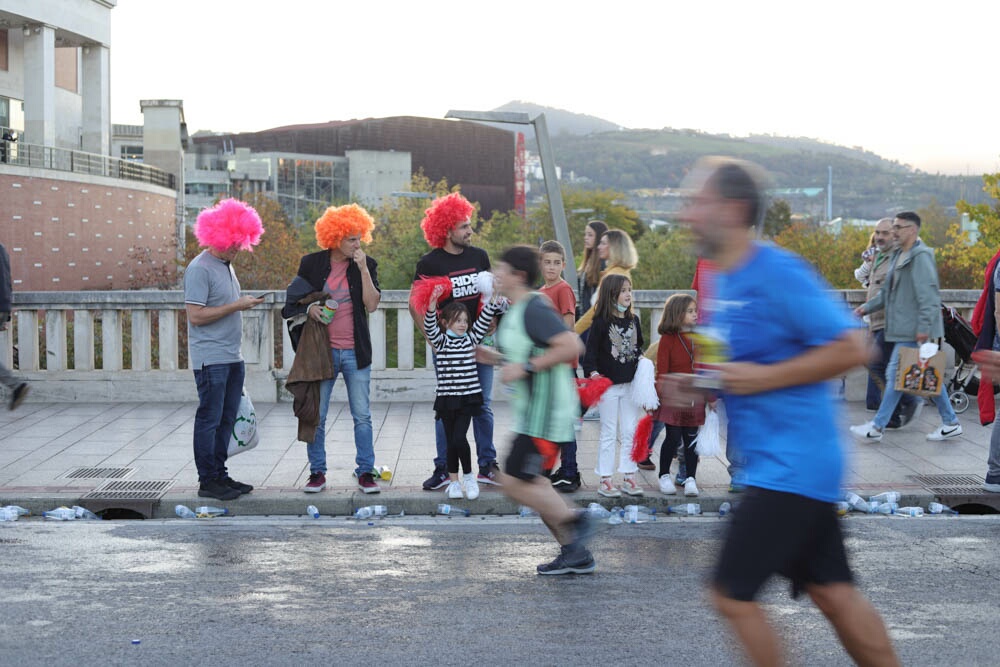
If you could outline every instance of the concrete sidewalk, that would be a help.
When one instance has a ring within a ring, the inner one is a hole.
[[[15,503],[37,512],[63,504],[71,505],[105,480],[101,479],[69,479],[66,474],[81,467],[124,467],[134,469],[127,480],[174,480],[154,515],[172,517],[174,504],[221,504],[211,499],[198,499],[191,440],[195,403],[58,403],[25,403],[16,412],[0,411],[0,505]],[[434,453],[433,414],[430,402],[392,402],[372,405],[376,464],[388,466],[395,472],[391,482],[382,482],[382,493],[366,495],[359,491],[352,476],[354,465],[353,424],[345,403],[331,405],[327,444],[328,490],[315,495],[301,492],[309,473],[304,444],[296,441],[296,423],[290,403],[264,403],[257,406],[261,440],[258,448],[230,459],[230,475],[257,488],[250,494],[225,504],[235,513],[247,515],[303,514],[308,504],[315,504],[324,514],[349,515],[356,506],[386,504],[391,513],[428,514],[440,503],[449,502],[442,491],[424,492],[420,483],[431,474]],[[924,435],[941,424],[935,408],[928,403],[918,422],[898,431],[888,431],[881,443],[858,443],[851,438],[846,426],[872,418],[861,403],[845,403],[843,437],[849,448],[847,483],[864,496],[887,490],[903,492],[905,504],[925,504],[934,498],[910,476],[936,474],[985,474],[991,427],[980,427],[974,404],[961,418],[964,436],[941,442],[928,442]],[[584,486],[566,498],[579,505],[605,500],[596,495],[597,478],[594,472],[599,422],[584,422],[579,438],[579,460]],[[711,458],[700,462],[697,479],[702,494],[697,500],[705,511],[714,511],[723,500],[739,498],[728,493],[729,480],[723,459]],[[518,510],[496,487],[482,485],[482,494],[477,501],[451,501],[476,513],[510,513]],[[610,504],[638,502],[660,508],[688,500],[681,496],[662,496],[658,490],[656,471],[639,472],[646,497],[637,501],[624,497]],[[496,402],[496,440],[502,461],[510,442],[508,404]]]

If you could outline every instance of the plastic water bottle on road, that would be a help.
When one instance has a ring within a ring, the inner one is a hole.
[[[519,517],[524,518],[538,518],[539,514],[533,509],[527,506],[522,505],[519,509]]]
[[[28,509],[15,505],[8,505],[3,508],[16,512],[20,516],[30,515],[30,511]]]
[[[937,514],[958,515],[959,512],[947,506],[937,502],[930,502],[927,509],[929,514]]]
[[[384,517],[388,515],[387,507],[383,505],[376,505],[372,507],[374,516],[379,517]]]
[[[855,493],[851,492],[846,492],[844,500],[853,510],[865,513],[870,512],[870,508],[867,502]]]
[[[47,519],[62,521],[76,520],[76,511],[67,507],[60,507],[53,510],[47,511],[42,513],[42,516]]]
[[[732,511],[732,504],[728,501],[724,501],[719,507],[718,514],[720,518],[725,516]]]
[[[230,513],[228,509],[209,506],[201,506],[194,509],[199,518],[207,518],[230,515]]]
[[[370,518],[374,516],[374,512],[373,508],[369,506],[365,506],[357,509],[354,513],[353,517],[356,519],[365,519]]]
[[[871,496],[868,500],[870,504],[876,502],[881,503],[898,503],[901,498],[901,494],[894,491],[890,491]]]
[[[844,516],[851,511],[851,506],[845,501],[838,501],[835,505],[835,510],[838,516]]]
[[[93,520],[100,520],[100,517],[91,511],[81,506],[74,505],[71,509],[73,509],[76,515],[76,519]]]
[[[587,511],[590,516],[596,519],[605,519],[612,515],[610,511],[598,503],[593,502],[588,505]]]
[[[443,515],[459,515],[469,517],[471,513],[470,510],[451,506],[450,504],[439,504],[437,507],[437,513]]]
[[[702,514],[700,503],[685,503],[678,505],[668,507],[668,513],[673,514],[693,516]]]
[[[897,502],[873,502],[868,506],[870,507],[869,512],[873,514],[877,513],[887,515],[893,514],[899,507]]]
[[[896,509],[895,514],[903,516],[912,517],[921,517],[925,514],[923,508],[919,507],[911,506],[901,507]]]
[[[309,505],[306,509],[306,513],[312,518],[316,519],[320,518],[320,513],[317,507],[313,505]]]
[[[7,507],[2,507],[4,508],[0,508],[0,522],[10,522],[17,521],[20,516],[16,510],[13,510]]]
[[[656,522],[656,510],[645,506],[633,505],[627,505],[624,510],[624,515],[623,517],[625,522],[631,524],[643,523],[652,521]]]
[[[197,514],[185,505],[179,504],[175,506],[175,513],[178,517],[186,519],[192,519],[197,518]]]

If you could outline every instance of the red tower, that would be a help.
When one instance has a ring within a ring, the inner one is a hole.
[[[521,217],[526,217],[526,184],[525,179],[526,173],[526,156],[524,136],[523,132],[517,132],[514,169],[515,173],[514,182],[514,202],[516,211]]]

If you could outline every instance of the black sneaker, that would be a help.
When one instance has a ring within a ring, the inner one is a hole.
[[[916,420],[919,416],[924,405],[924,401],[922,397],[918,397],[900,406],[899,413],[900,428]]]
[[[28,383],[22,382],[12,390],[9,400],[9,405],[8,403],[9,410],[14,410],[23,402],[29,391]]]
[[[491,461],[485,466],[480,468],[477,478],[477,482],[481,484],[486,484],[498,486],[502,486],[499,480],[499,468],[496,461]]]
[[[444,468],[436,468],[432,476],[423,482],[423,490],[436,490],[444,488],[449,484],[450,480],[448,473]]]
[[[236,490],[241,494],[248,494],[255,488],[251,485],[239,482],[228,476],[221,481],[228,487]]]
[[[564,493],[569,493],[577,491],[581,485],[581,478],[579,473],[571,476],[566,475],[561,468],[552,479],[552,486],[557,490]]]
[[[207,497],[225,501],[232,500],[240,497],[241,493],[237,490],[227,485],[220,479],[216,479],[201,483],[198,493],[198,497]]]
[[[571,553],[569,547],[563,545],[558,556],[552,562],[536,566],[537,574],[543,575],[586,574],[592,573],[596,567],[596,562],[588,550],[582,549]]]

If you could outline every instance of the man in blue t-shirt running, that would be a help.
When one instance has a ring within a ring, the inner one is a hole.
[[[719,268],[714,294],[708,304],[712,326],[728,353],[728,361],[718,366],[729,422],[729,433],[745,462],[740,482],[747,487],[747,495],[734,514],[713,576],[712,595],[716,607],[732,626],[750,658],[757,665],[783,664],[780,641],[755,599],[763,584],[775,573],[791,579],[794,596],[804,589],[834,626],[846,650],[859,665],[899,665],[881,617],[864,595],[855,587],[833,503],[839,499],[844,457],[838,433],[834,396],[829,380],[866,361],[864,339],[844,307],[833,302],[822,279],[799,256],[754,240],[751,231],[763,217],[765,204],[757,166],[735,160],[715,158],[700,161],[688,179],[692,193],[680,217],[690,227],[700,256],[710,260]],[[696,391],[690,375],[665,378],[665,393],[678,407],[689,404]]]

